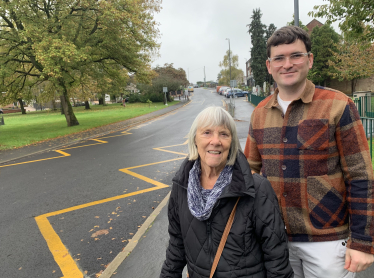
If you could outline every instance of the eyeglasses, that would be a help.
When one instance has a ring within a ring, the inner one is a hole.
[[[309,55],[312,52],[308,52],[306,53],[295,53],[289,56],[288,58],[290,63],[295,65],[296,64],[300,64],[304,62],[305,61],[304,57]],[[269,61],[272,62],[273,66],[276,67],[281,67],[285,65],[287,57],[285,56],[277,56],[273,58],[268,58]]]

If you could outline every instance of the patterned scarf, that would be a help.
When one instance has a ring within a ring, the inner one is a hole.
[[[220,196],[223,190],[232,180],[233,166],[226,165],[220,174],[212,190],[204,189],[201,185],[200,181],[201,171],[200,161],[201,160],[197,159],[189,173],[189,176],[187,192],[188,206],[191,213],[196,218],[201,221],[207,220],[210,216],[212,212],[214,206],[217,200]]]

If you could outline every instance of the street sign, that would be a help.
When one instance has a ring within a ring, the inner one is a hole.
[[[237,87],[237,80],[230,80],[230,87],[235,87],[233,88]]]
[[[167,91],[167,87],[163,87],[163,92],[166,93]]]

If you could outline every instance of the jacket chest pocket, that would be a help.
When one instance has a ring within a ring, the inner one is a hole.
[[[303,150],[316,150],[318,151],[327,150],[329,146],[329,128],[328,119],[310,119],[308,120],[304,120],[299,122],[297,136],[297,145],[298,149]]]

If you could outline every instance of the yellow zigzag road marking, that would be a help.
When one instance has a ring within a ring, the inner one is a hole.
[[[51,253],[63,274],[63,278],[83,278],[83,274],[65,246],[51,225],[47,218],[76,210],[125,198],[131,196],[133,196],[169,187],[168,185],[162,183],[131,171],[133,169],[169,162],[183,159],[186,157],[177,158],[168,160],[120,169],[118,170],[156,186],[154,187],[104,199],[64,209],[57,211],[44,214],[36,217],[35,220],[46,242]],[[181,144],[157,148],[153,148],[156,150],[173,153],[181,155],[185,155],[187,154],[164,150],[164,148],[178,146],[187,144],[187,141]],[[97,141],[101,143],[106,143],[108,142],[96,139],[93,141]]]

